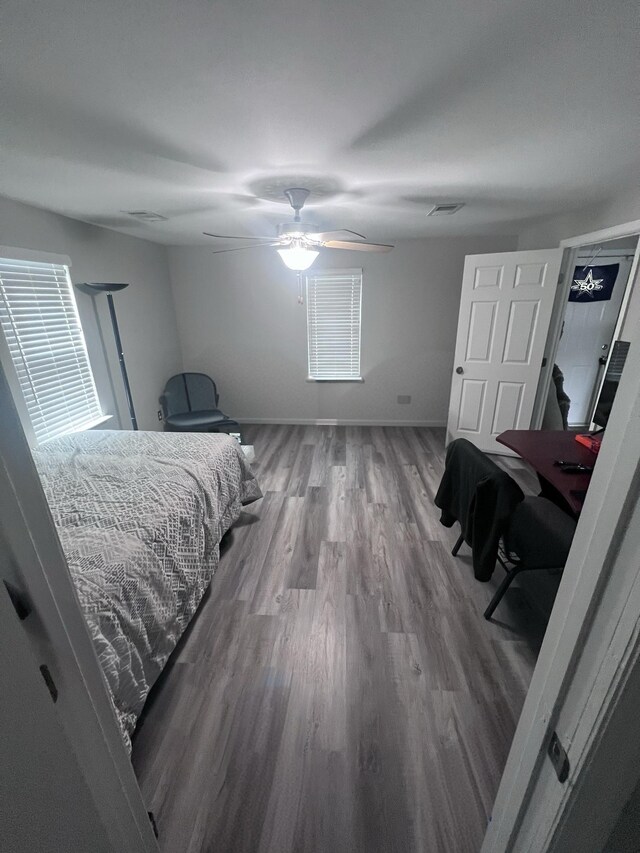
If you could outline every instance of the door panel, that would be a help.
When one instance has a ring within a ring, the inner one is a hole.
[[[475,271],[474,282],[474,289],[486,287],[494,287],[501,288],[502,280],[503,267],[499,265],[497,266],[478,266]]]
[[[502,362],[504,364],[530,364],[532,346],[535,338],[536,324],[538,313],[538,302],[513,302],[510,307],[508,326]]]
[[[496,435],[508,429],[525,429],[529,428],[556,288],[562,253],[561,249],[468,256],[465,261],[448,424],[448,438],[466,437],[486,452],[509,452],[495,441]]]
[[[497,302],[473,302],[471,310],[468,337],[466,359],[470,361],[476,361],[489,362],[495,325],[495,318],[497,306]]]
[[[524,387],[523,383],[507,382],[499,382],[498,387],[491,433],[497,435],[506,430],[512,428],[512,424],[517,423],[519,419],[523,395]]]
[[[458,422],[458,431],[479,433],[484,405],[486,382],[475,380],[463,380],[462,387],[462,392]]]
[[[524,286],[536,286],[543,287],[547,270],[547,262],[535,262],[537,263],[516,264],[515,287]]]

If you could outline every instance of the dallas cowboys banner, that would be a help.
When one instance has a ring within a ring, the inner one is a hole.
[[[619,263],[601,266],[576,267],[570,288],[569,301],[588,304],[595,301],[606,301],[611,299],[613,289],[619,270]]]

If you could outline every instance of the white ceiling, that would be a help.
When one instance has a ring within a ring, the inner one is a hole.
[[[638,4],[631,0],[261,0],[2,0],[0,7],[0,194],[159,242],[193,244],[206,242],[201,230],[270,235],[288,208],[259,198],[265,187],[312,183],[326,194],[305,213],[322,227],[350,227],[374,239],[474,233],[515,233],[523,219],[592,204],[637,179],[640,156]],[[435,201],[465,201],[467,206],[453,217],[427,218],[426,212]],[[121,212],[143,208],[168,216],[167,222],[143,225]]]

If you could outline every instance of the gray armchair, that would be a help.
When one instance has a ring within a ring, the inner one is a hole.
[[[176,375],[169,379],[160,398],[160,403],[164,417],[165,431],[192,432],[240,432],[238,423],[218,409],[219,396],[215,382],[206,374],[189,372]]]

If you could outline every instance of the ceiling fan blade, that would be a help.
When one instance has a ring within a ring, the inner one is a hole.
[[[208,232],[203,232],[202,231],[203,235],[225,240],[232,239],[252,240],[263,241],[273,241],[273,237],[236,236],[234,235],[223,235],[215,234]]]
[[[240,247],[228,249],[219,250],[215,250],[211,253],[216,254],[234,252],[258,248],[262,248],[279,246],[283,245],[279,242],[272,242],[270,243],[259,243],[251,245]]]
[[[366,241],[365,236],[349,229],[339,229],[341,230],[323,232],[308,234],[307,236],[314,240],[325,242],[331,240],[339,240],[346,235],[352,235]]]
[[[330,240],[322,244],[325,248],[351,250],[357,251],[380,252],[387,252],[393,249],[394,245],[371,243],[367,243],[356,241],[350,241]]]

